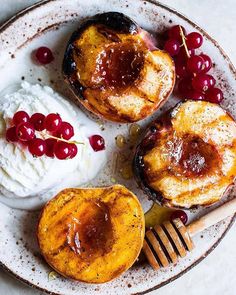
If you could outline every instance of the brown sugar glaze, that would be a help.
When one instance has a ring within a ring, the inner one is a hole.
[[[87,205],[77,218],[74,216],[69,218],[70,222],[67,222],[68,230],[66,233],[66,237],[67,243],[72,251],[77,255],[81,256],[81,259],[86,260],[92,260],[97,257],[102,256],[111,251],[112,246],[114,242],[114,237],[110,214],[108,206],[104,203],[100,202],[88,202]]]
[[[139,77],[140,72],[143,67],[144,63],[144,54],[139,45],[136,44],[131,41],[129,42],[112,44],[102,52],[97,60],[97,68],[92,79],[96,85],[99,80],[105,87],[125,87],[133,84],[135,80]]]
[[[213,173],[220,168],[222,160],[215,146],[204,141],[201,137],[190,134],[185,134],[181,136],[177,136],[173,131],[171,125],[165,124],[161,121],[150,127],[149,131],[141,144],[141,156],[143,164],[145,177],[150,181],[157,181],[158,179],[163,177],[163,173],[175,176],[177,177],[190,178],[202,177],[209,173]],[[148,166],[144,162],[144,157],[153,149],[165,143],[165,150],[168,154],[168,161],[169,163],[165,170],[155,175],[146,173],[148,170]]]
[[[173,150],[170,151],[171,171],[176,175],[182,175],[189,178],[198,177],[203,176],[209,172],[215,171],[219,168],[221,160],[216,147],[210,144],[205,142],[202,138],[188,134],[186,134],[181,138],[179,138],[173,141]]]

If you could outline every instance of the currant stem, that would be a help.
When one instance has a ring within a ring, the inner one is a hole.
[[[80,144],[84,145],[84,144],[83,142],[73,141],[69,141],[62,138],[57,137],[47,134],[43,132],[38,131],[38,133],[44,137],[44,139],[46,135],[48,139],[49,138],[56,139],[56,140],[66,142],[70,144]]]
[[[179,26],[180,30],[180,34],[182,39],[183,45],[184,47],[188,58],[190,58],[190,54],[188,50],[188,48],[186,42],[186,38],[185,37],[181,26]]]

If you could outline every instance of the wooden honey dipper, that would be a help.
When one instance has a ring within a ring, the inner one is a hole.
[[[145,237],[143,247],[143,251],[149,263],[155,271],[162,267],[167,267],[171,263],[175,264],[178,260],[178,256],[185,257],[188,251],[193,251],[194,245],[191,238],[196,234],[211,226],[215,224],[236,212],[236,196],[234,199],[226,203],[205,215],[194,221],[190,225],[185,226],[180,219],[175,219],[171,221],[166,221],[161,225],[157,225],[147,231]]]

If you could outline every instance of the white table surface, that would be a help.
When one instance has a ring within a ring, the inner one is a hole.
[[[182,277],[162,288],[149,294],[167,295],[171,295],[175,294],[180,295],[232,295],[236,295],[236,223],[220,244],[206,259]],[[236,0],[163,0],[158,2],[160,2],[170,6],[181,12],[193,20],[208,32],[212,37],[216,39],[230,57],[236,67]],[[43,293],[30,288],[10,277],[4,271],[0,269],[0,295],[43,295]],[[6,20],[16,12],[36,2],[35,0],[0,0],[1,7],[0,12],[0,23]],[[67,1],[74,1],[72,0],[64,0]]]

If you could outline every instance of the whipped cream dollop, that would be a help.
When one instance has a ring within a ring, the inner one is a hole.
[[[40,207],[62,189],[69,187],[79,186],[88,182],[93,179],[104,165],[106,160],[106,151],[94,152],[89,142],[89,136],[101,133],[98,125],[92,121],[77,107],[62,97],[51,88],[46,86],[37,85],[32,85],[24,81],[19,89],[14,92],[0,95],[0,201],[14,208],[27,209],[36,209]],[[78,146],[78,152],[75,158],[66,160],[61,160],[44,156],[36,158],[31,155],[26,147],[19,143],[14,144],[7,141],[5,137],[6,129],[10,127],[14,113],[20,110],[24,110],[30,115],[37,112],[45,114],[56,113],[60,114],[62,120],[70,123],[74,128],[75,135],[71,140],[84,143]]]

